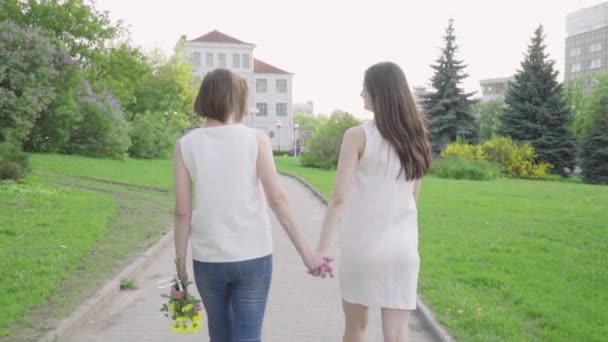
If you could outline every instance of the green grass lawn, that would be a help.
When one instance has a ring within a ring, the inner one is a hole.
[[[98,239],[106,232],[106,228],[115,211],[116,203],[110,196],[104,194],[74,189],[64,189],[44,183],[37,179],[31,178],[23,184],[0,184],[0,267],[2,274],[0,281],[0,322],[0,336],[9,334],[8,326],[14,318],[21,316],[30,308],[43,302],[55,291],[74,265],[93,249]]]
[[[33,168],[38,172],[57,173],[65,175],[98,179],[149,187],[172,188],[173,184],[172,162],[169,160],[139,160],[135,159],[119,160],[96,159],[77,156],[69,156],[39,154],[31,155]]]
[[[605,341],[608,334],[608,207],[608,187],[561,182],[499,179],[495,181],[459,181],[427,177],[423,183],[419,209],[421,269],[419,292],[444,324],[460,341]],[[331,193],[334,172],[303,168],[296,158],[276,157],[278,169],[296,174],[308,180],[327,196]]]
[[[0,342],[17,341],[36,341],[61,318],[68,315],[81,303],[119,273],[132,259],[159,239],[172,221],[172,171],[170,161],[127,160],[123,161],[94,159],[74,156],[46,155],[32,155],[33,174],[22,183],[5,183],[0,185],[0,295]]]

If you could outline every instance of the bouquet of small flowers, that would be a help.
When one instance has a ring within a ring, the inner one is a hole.
[[[166,300],[162,305],[160,311],[164,313],[165,317],[171,318],[170,329],[175,333],[185,333],[198,332],[201,327],[202,309],[201,304],[201,300],[187,293],[187,287],[193,282],[190,282],[178,272],[175,276],[161,282],[161,288],[171,287],[170,294],[160,294]],[[178,256],[175,262],[178,269],[180,269],[180,260]]]

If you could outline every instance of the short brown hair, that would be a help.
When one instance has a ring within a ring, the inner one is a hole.
[[[243,117],[247,115],[247,107],[249,92],[249,88],[246,80],[238,75],[234,75],[236,80],[237,94],[235,117],[235,122],[242,121]]]
[[[194,104],[194,112],[203,117],[216,119],[222,122],[227,122],[234,113],[239,111],[241,106],[241,99],[242,90],[236,75],[226,69],[216,69],[206,74],[203,80]]]

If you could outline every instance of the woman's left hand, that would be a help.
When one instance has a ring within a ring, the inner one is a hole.
[[[310,272],[309,273],[314,276],[324,278],[328,275],[332,278],[334,277],[333,271],[333,267],[331,266],[331,262],[333,262],[334,258],[332,257],[319,255],[318,259],[322,260],[318,268]]]

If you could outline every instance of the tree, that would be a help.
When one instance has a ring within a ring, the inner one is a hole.
[[[581,161],[582,175],[585,182],[594,183],[608,184],[608,76],[603,76],[596,85],[590,100],[590,111],[591,115],[589,117],[591,124],[582,138],[581,149]]]
[[[500,100],[486,101],[488,102],[480,101],[472,105],[472,110],[477,118],[479,126],[479,136],[481,141],[489,140],[494,136],[498,128],[499,122],[499,118],[504,106],[504,101],[499,99]]]
[[[136,93],[143,85],[151,69],[146,57],[138,48],[134,48],[125,43],[123,43],[118,46],[104,50],[97,59],[96,74],[95,80],[99,81],[106,86],[119,101],[122,108],[127,108],[137,102]]]
[[[22,27],[38,27],[40,31],[47,35],[53,44],[60,49],[67,50],[72,59],[83,69],[85,78],[92,82],[101,82],[106,87],[119,99],[121,106],[125,107],[135,101],[135,89],[147,74],[147,65],[143,54],[139,49],[131,47],[126,43],[128,30],[123,29],[120,22],[116,25],[112,24],[107,12],[101,12],[96,9],[94,3],[86,3],[82,0],[28,0],[24,1],[14,0],[4,0],[0,4],[0,20],[8,17]]]
[[[304,132],[312,132],[314,133],[323,120],[319,117],[310,114],[304,113],[296,113],[294,116],[294,122],[299,125],[299,131]]]
[[[521,67],[515,75],[515,80],[509,88],[505,99],[506,107],[501,116],[501,124],[499,134],[507,136],[518,142],[530,142],[537,152],[540,159],[553,165],[553,172],[566,175],[566,170],[573,170],[575,163],[575,143],[570,128],[572,118],[570,110],[563,94],[563,86],[557,80],[558,73],[554,68],[555,61],[549,59],[545,51],[543,25],[536,29]]]
[[[190,117],[192,110],[192,105],[195,95],[195,90],[193,86],[192,66],[187,60],[183,53],[183,47],[178,44],[175,53],[168,59],[158,53],[150,61],[151,67],[144,81],[141,85],[135,92],[137,102],[127,107],[126,110],[134,115],[139,115],[140,113],[160,111],[161,112],[173,112]]]
[[[159,51],[153,52],[147,59],[150,66],[145,79],[135,93],[138,101],[126,107],[132,124],[131,139],[133,144],[129,150],[130,155],[137,158],[168,158],[171,154],[176,140],[187,129],[193,125],[195,119],[192,115],[192,104],[194,100],[195,92],[193,84],[191,65],[183,54],[183,46],[180,41],[175,50],[175,54],[168,59]]]
[[[309,152],[303,155],[301,160],[303,165],[309,167],[314,167],[326,169],[335,168],[337,165],[342,138],[347,129],[360,124],[361,122],[348,113],[340,111],[334,111],[328,120],[322,123],[318,128],[308,143]]]
[[[6,21],[0,23],[0,142],[8,142],[20,146],[27,137],[40,113],[45,110],[54,97],[53,81],[57,74],[56,66],[64,56],[61,51],[52,46],[47,38],[34,28],[21,28],[14,23]]]
[[[58,74],[54,82],[56,95],[46,109],[41,112],[34,125],[24,145],[25,150],[30,152],[61,153],[65,152],[72,132],[82,119],[82,115],[78,101],[78,91],[83,85],[85,81],[83,74],[78,66],[67,56],[68,63],[62,63],[57,66]]]
[[[107,12],[101,12],[96,9],[93,4],[86,4],[81,0],[66,0],[62,1],[54,0],[3,0],[0,4],[0,21],[8,19],[23,27],[37,27],[55,40],[55,45],[63,45],[73,58],[88,68],[95,65],[101,53],[106,46],[107,41],[118,37],[125,32],[119,25],[112,25]]]
[[[572,120],[571,129],[575,139],[580,140],[588,133],[592,126],[593,122],[593,104],[591,100],[594,96],[589,96],[585,94],[584,87],[585,81],[582,79],[570,81],[564,89],[564,96],[573,117]],[[603,81],[601,77],[596,78],[597,84]]]
[[[455,55],[458,50],[454,33],[453,20],[450,20],[444,39],[445,43],[441,56],[436,60],[436,64],[431,66],[435,71],[431,81],[433,89],[423,97],[423,105],[428,118],[428,128],[431,138],[434,151],[438,153],[446,146],[460,137],[466,142],[477,142],[479,138],[477,123],[471,109],[472,102],[471,97],[475,93],[466,93],[460,85],[468,76],[464,71],[466,66],[462,60],[457,60]]]

